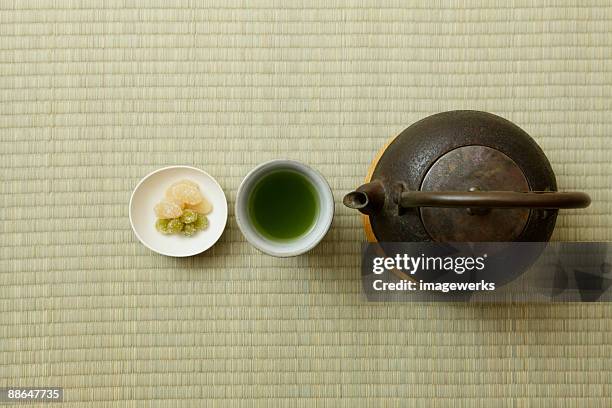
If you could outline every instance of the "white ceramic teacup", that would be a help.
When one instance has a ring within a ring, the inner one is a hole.
[[[236,219],[239,227],[245,237],[251,244],[264,253],[278,257],[288,257],[303,254],[316,246],[323,238],[331,226],[334,210],[334,201],[332,192],[327,182],[319,172],[298,161],[282,159],[277,159],[260,164],[248,173],[241,183],[237,193],[235,208]],[[258,181],[265,175],[278,170],[290,170],[295,171],[307,178],[315,189],[318,201],[318,214],[313,226],[310,230],[303,235],[292,240],[282,241],[277,241],[267,238],[257,231],[250,218],[248,208],[250,195]]]

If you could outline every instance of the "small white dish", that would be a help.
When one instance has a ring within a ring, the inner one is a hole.
[[[313,249],[325,236],[330,228],[334,213],[334,200],[332,192],[325,178],[316,170],[298,161],[285,159],[276,159],[261,164],[254,168],[246,175],[238,189],[235,206],[236,221],[241,231],[249,243],[262,252],[277,257],[290,257],[300,255]],[[275,241],[267,238],[258,232],[251,221],[248,212],[248,202],[250,194],[257,183],[265,175],[278,170],[291,170],[299,173],[307,178],[311,182],[317,193],[319,208],[319,212],[313,228],[303,236],[289,241]]]
[[[129,206],[129,217],[133,231],[142,244],[153,251],[163,255],[175,257],[188,257],[204,252],[216,243],[221,236],[225,228],[228,215],[227,201],[223,190],[214,178],[204,171],[190,166],[170,166],[153,171],[142,179],[137,185],[132,193]],[[212,205],[212,210],[207,216],[209,223],[208,228],[188,237],[178,234],[165,235],[156,230],[155,225],[157,219],[154,210],[155,205],[163,199],[167,188],[172,184],[183,179],[188,179],[197,183],[203,195]]]

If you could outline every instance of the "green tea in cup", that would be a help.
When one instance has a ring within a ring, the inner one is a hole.
[[[254,185],[248,199],[248,214],[253,225],[259,233],[272,240],[290,240],[298,238],[305,234],[314,226],[318,213],[318,199],[316,189],[308,179],[297,171],[280,169],[266,174]]]

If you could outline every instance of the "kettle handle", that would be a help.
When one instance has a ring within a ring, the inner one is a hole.
[[[421,207],[472,208],[519,208],[542,209],[554,209],[585,208],[590,205],[591,200],[588,194],[581,192],[534,192],[492,191],[469,191],[465,192],[455,191],[402,191],[399,196],[399,206],[403,208]]]

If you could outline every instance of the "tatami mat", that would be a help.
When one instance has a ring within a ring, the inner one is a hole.
[[[535,137],[550,158],[562,189],[588,190],[595,202],[587,211],[567,211],[558,219],[555,240],[612,240],[612,3],[608,1],[338,1],[212,0],[0,1],[0,386],[63,386],[67,406],[139,406],[182,407],[188,406],[417,407],[575,407],[612,405],[612,306],[604,304],[511,306],[367,304],[360,293],[359,256],[363,236],[358,215],[340,205],[342,195],[361,182],[371,159],[386,140],[425,115],[452,109],[490,110],[515,122]],[[207,169],[225,188],[231,207],[241,178],[256,164],[279,156],[303,160],[320,170],[329,180],[337,200],[335,224],[323,243],[308,255],[286,260],[263,256],[244,241],[231,211],[228,227],[220,242],[207,254],[188,259],[158,257],[137,242],[129,226],[127,206],[131,190],[143,175],[166,164],[188,164]]]

